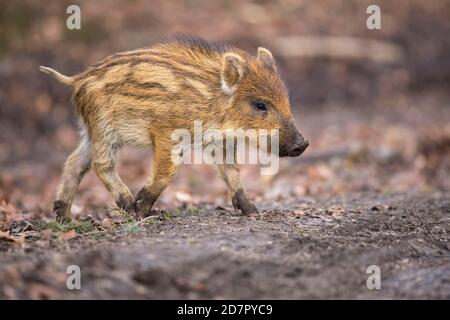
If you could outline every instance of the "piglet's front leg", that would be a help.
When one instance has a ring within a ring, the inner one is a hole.
[[[240,177],[239,166],[235,164],[222,164],[217,166],[219,171],[223,179],[227,185],[229,189],[232,194],[232,203],[235,210],[240,210],[244,214],[249,214],[258,213],[258,210],[254,204],[249,200],[241,181]]]
[[[136,215],[138,219],[147,217],[147,216],[156,214],[156,210],[152,210],[153,205],[172,180],[176,171],[176,166],[171,160],[170,142],[163,141],[154,146],[154,155],[151,176],[136,197],[134,205]]]

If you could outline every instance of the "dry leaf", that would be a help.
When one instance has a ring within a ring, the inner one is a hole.
[[[5,232],[1,232],[0,230],[0,240],[1,240],[9,242],[13,242],[15,241],[10,235],[9,231]]]
[[[305,215],[305,211],[301,209],[297,209],[293,211],[294,216],[301,216]]]
[[[29,286],[29,294],[32,300],[33,299],[54,299],[58,298],[58,292],[54,289],[46,285],[36,283]]]
[[[23,236],[14,236],[10,235],[9,231],[7,232],[0,232],[0,241],[10,242],[12,244],[19,247],[23,246],[25,242],[25,237]]]
[[[111,219],[107,218],[104,218],[101,223],[102,226],[106,228],[110,228],[112,226],[112,222]]]
[[[65,232],[60,232],[59,235],[61,239],[65,240],[69,240],[76,237],[77,236],[75,230],[73,229],[70,230]]]
[[[45,228],[47,229],[42,230],[41,233],[43,239],[47,239],[47,240],[51,238],[52,233],[53,235],[53,230],[49,228]]]
[[[25,236],[21,235],[19,236],[17,236],[13,237],[14,244],[20,247],[22,247],[25,243]]]

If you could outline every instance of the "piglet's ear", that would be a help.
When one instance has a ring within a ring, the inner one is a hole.
[[[234,93],[242,79],[244,72],[244,67],[245,61],[237,54],[228,52],[224,54],[222,58],[221,81],[221,88],[225,94],[230,95]]]
[[[276,64],[272,54],[268,49],[261,47],[259,47],[257,53],[257,59],[262,65],[270,70],[276,71]]]

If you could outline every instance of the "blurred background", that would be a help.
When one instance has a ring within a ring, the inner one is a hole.
[[[64,161],[77,144],[77,123],[68,88],[38,71],[39,64],[49,66],[65,74],[76,74],[108,55],[120,51],[142,47],[179,35],[195,35],[214,43],[229,43],[255,54],[257,46],[265,46],[272,51],[290,91],[292,107],[300,130],[311,142],[311,146],[301,158],[282,160],[279,174],[262,178],[257,167],[249,166],[243,169],[244,183],[257,201],[274,201],[291,197],[309,197],[371,191],[381,192],[450,191],[450,0],[436,0],[359,1],[351,0],[209,1],[205,0],[171,1],[154,0],[106,1],[41,1],[33,0],[11,1],[1,0],[0,14],[0,220],[23,214],[50,216],[53,197]],[[186,166],[181,168],[175,182],[163,195],[157,204],[158,208],[210,205],[230,205],[224,199],[226,188],[214,170],[205,166]],[[77,217],[91,214],[97,208],[114,207],[114,201],[92,172],[83,180],[74,202],[73,212]],[[127,148],[120,153],[119,173],[134,193],[138,191],[148,175],[151,161],[151,151]],[[381,7],[381,30],[370,30],[366,27],[367,7],[375,3]],[[81,9],[81,30],[67,30],[67,6],[77,4]]]

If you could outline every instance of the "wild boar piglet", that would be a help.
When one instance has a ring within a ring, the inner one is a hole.
[[[158,44],[145,48],[112,55],[78,75],[66,76],[50,68],[41,66],[40,70],[51,75],[58,80],[72,88],[72,101],[80,120],[80,143],[66,161],[54,204],[54,211],[60,221],[69,220],[71,207],[76,190],[83,176],[91,168],[109,191],[120,208],[135,213],[140,217],[151,214],[153,205],[161,193],[173,179],[177,166],[172,159],[173,142],[170,137],[175,129],[185,128],[193,132],[193,121],[201,121],[204,128],[223,130],[237,128],[250,128],[270,130],[279,129],[279,157],[298,156],[310,145],[296,129],[290,107],[288,92],[277,71],[276,63],[270,51],[259,47],[255,56],[234,47],[215,47],[202,40],[197,39]],[[150,177],[135,198],[115,171],[116,153],[125,144],[140,146],[153,146],[153,159]],[[233,206],[246,214],[259,212],[249,199],[240,179],[239,165],[235,162],[216,165],[231,194]]]

